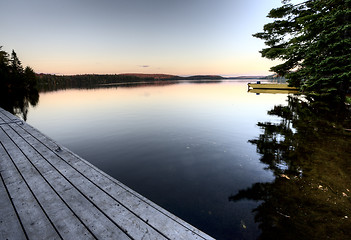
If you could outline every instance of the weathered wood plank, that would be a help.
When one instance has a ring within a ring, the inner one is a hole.
[[[87,178],[96,184],[113,198],[135,213],[144,221],[161,232],[170,239],[212,239],[210,237],[189,224],[163,209],[129,188],[96,168],[68,150],[58,144],[25,123],[22,127],[32,135],[36,137],[40,141],[49,149],[53,150],[59,147],[63,151],[53,152],[52,153],[59,156]]]
[[[7,111],[2,109],[1,107],[0,109],[0,120],[1,118],[4,122],[8,123],[9,122],[22,122],[22,120],[18,118],[19,117],[13,115]]]
[[[67,179],[84,195],[114,222],[132,237],[136,239],[150,238],[151,239],[165,239],[165,237],[156,230],[151,227],[131,211],[127,209],[121,204],[99,188],[95,184],[78,172],[68,164],[58,157],[54,152],[50,151],[39,142],[37,141],[30,135],[16,124],[11,124],[12,127],[27,141],[31,143],[33,147],[38,153],[27,153],[32,154],[30,158],[38,158],[37,154],[39,153],[51,164]],[[45,164],[41,163],[37,165],[39,169]],[[10,136],[12,139],[16,138],[15,134]],[[25,144],[20,148],[26,148]],[[21,142],[20,138],[17,142]]]
[[[14,142],[21,149],[28,159],[34,159],[31,163],[22,158],[20,165],[24,165],[21,170],[32,186],[36,186],[36,188],[40,190],[36,193],[48,215],[62,236],[67,239],[75,239],[80,238],[85,239],[94,238],[81,223],[83,222],[92,229],[90,229],[97,238],[103,239],[107,238],[116,239],[129,239],[126,234],[122,231],[112,222],[97,208],[65,178],[57,172],[57,170],[53,167],[27,143],[13,129],[8,126],[4,126],[6,132]],[[67,208],[66,204],[74,210],[75,214],[81,218],[81,221],[76,218],[71,211]],[[38,175],[37,179],[33,176],[39,174],[45,177],[47,182],[44,182]],[[32,169],[31,175],[25,173],[29,170],[25,168]],[[59,194],[61,199],[56,199],[57,194]]]
[[[20,119],[9,112],[1,108],[0,109],[0,113],[1,113],[9,119]]]
[[[6,134],[10,137],[13,145],[18,148],[25,159],[25,164],[21,161],[17,163],[27,182],[23,181],[25,186],[29,184],[36,186],[34,180],[28,175],[39,174],[42,179],[40,186],[46,182],[47,186],[43,191],[40,187],[38,191],[31,190],[39,201],[46,217],[52,221],[58,233],[71,240],[73,235],[82,235],[66,226],[73,224],[64,223],[61,214],[51,208],[59,209],[63,205],[67,215],[67,219],[77,219],[68,221],[78,221],[78,225],[89,228],[91,236],[100,239],[124,239],[130,237],[134,239],[214,239],[155,204],[95,167],[91,164],[44,135],[34,128],[0,108],[0,127],[6,130]],[[39,190],[49,195],[57,195],[56,204],[48,204],[53,197],[43,197]],[[5,139],[0,131],[1,142]],[[9,175],[7,179],[11,182],[12,177]],[[10,143],[7,147],[12,147]]]
[[[82,223],[67,206],[60,196],[53,189],[42,175],[30,161],[28,157],[23,154],[23,150],[25,151],[34,152],[34,150],[20,142],[19,144],[8,139],[4,144],[17,167],[20,171],[25,180],[38,200],[44,211],[55,227],[56,229],[63,238],[68,239],[74,238],[77,239],[94,239],[94,237]],[[16,135],[11,136],[13,130],[8,126],[1,126],[11,138],[17,138]],[[39,164],[41,159],[33,158]],[[18,153],[17,147],[21,149]],[[49,174],[53,174],[52,170]],[[60,179],[56,179],[58,183]]]
[[[5,113],[8,112],[0,108],[0,124],[3,124],[9,121],[9,119],[6,115]]]
[[[0,239],[16,239],[20,240],[22,239],[26,239],[26,237],[23,229],[19,220],[16,212],[3,182],[2,176],[1,175],[0,182],[0,235]],[[1,169],[2,165],[0,162],[0,175],[3,170]],[[1,149],[3,147],[1,146],[0,146]]]
[[[20,174],[17,170],[10,157],[5,150],[2,144],[1,144],[0,149],[0,162],[1,168],[6,170],[1,173],[5,184],[9,192],[11,198],[19,216],[22,223],[25,231],[27,235],[30,239],[61,239],[56,231],[45,214],[24,180]],[[3,137],[5,134],[1,128],[0,130],[0,142],[4,143]],[[16,231],[14,228],[12,231]]]

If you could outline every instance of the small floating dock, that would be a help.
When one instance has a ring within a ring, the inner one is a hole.
[[[101,239],[214,239],[165,210],[108,175],[29,125],[0,107],[0,231],[0,239]]]
[[[249,93],[262,94],[292,94],[299,93],[299,91],[297,90],[292,90],[276,89],[249,89],[248,91]]]
[[[279,83],[281,84],[273,83],[248,83],[248,88],[251,89],[262,89],[279,90],[293,90],[297,91],[298,89],[295,87],[289,87],[288,84]]]

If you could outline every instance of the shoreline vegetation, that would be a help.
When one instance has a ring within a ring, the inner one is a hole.
[[[2,46],[0,46],[0,106],[11,113],[19,116],[26,121],[29,105],[35,106],[39,100],[39,94],[37,86],[37,78],[35,73],[33,69],[28,66],[24,68],[15,51],[13,49],[11,55],[10,55],[5,51],[2,50]]]
[[[189,81],[202,81],[206,82],[211,81],[232,80],[245,79],[273,79],[273,75],[271,76],[247,76],[229,77],[225,77],[218,75],[204,75],[182,76],[163,74],[146,74],[138,73],[116,74],[93,74],[71,75],[63,75],[47,74],[39,73],[41,74],[36,74],[38,82],[38,86],[40,91],[53,91],[61,89],[74,88],[89,88],[99,86],[127,85],[130,84],[141,84],[156,83],[160,84],[191,80]]]

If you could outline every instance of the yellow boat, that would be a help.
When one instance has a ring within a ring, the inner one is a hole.
[[[249,89],[248,92],[251,93],[261,94],[261,93],[265,94],[263,93],[276,94],[292,94],[299,93],[299,91],[295,89],[259,89],[255,88],[257,89]]]
[[[267,89],[284,90],[298,90],[298,88],[294,87],[289,87],[288,84],[278,83],[248,83],[248,88],[255,89]]]

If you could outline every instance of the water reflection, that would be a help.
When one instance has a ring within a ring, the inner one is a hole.
[[[76,83],[68,82],[63,82],[59,84],[54,84],[40,85],[39,87],[39,91],[42,92],[50,92],[63,90],[78,89],[96,89],[115,88],[119,87],[128,88],[135,88],[151,86],[164,86],[181,83],[183,81],[173,80],[165,80],[159,81],[152,80],[148,81],[144,81],[126,82],[113,82],[105,83],[97,84],[99,83],[81,82]]]
[[[267,114],[281,117],[280,122],[261,122],[257,124],[264,132],[256,139],[248,141],[256,146],[257,151],[261,156],[260,161],[265,164],[267,169],[272,170],[276,179],[272,182],[257,182],[247,189],[242,189],[235,195],[230,196],[228,200],[236,202],[245,199],[262,201],[260,205],[254,209],[255,219],[262,231],[259,239],[351,239],[351,144],[350,121],[349,110],[343,106],[326,104],[306,97],[288,96],[288,106],[277,105]]]
[[[268,121],[273,118],[265,114],[275,104],[284,102],[286,95],[262,95],[258,97],[247,92],[247,81],[224,81],[213,83],[201,84],[185,82],[165,86],[153,85],[141,87],[117,87],[83,90],[79,89],[41,93],[39,105],[31,110],[28,116],[30,124],[70,149],[110,175],[174,214],[217,239],[255,239],[260,233],[251,211],[259,205],[252,201],[242,201],[234,204],[227,200],[228,196],[257,182],[273,181],[272,173],[263,169],[264,165],[259,162],[259,155],[248,141],[258,135],[259,129],[254,126],[260,118]]]
[[[2,89],[0,96],[0,107],[20,117],[25,121],[27,120],[28,108],[29,110],[30,105],[32,106],[36,106],[39,101],[39,95],[38,90],[34,87],[28,86],[30,87],[20,86],[13,86],[8,92],[6,89]]]

